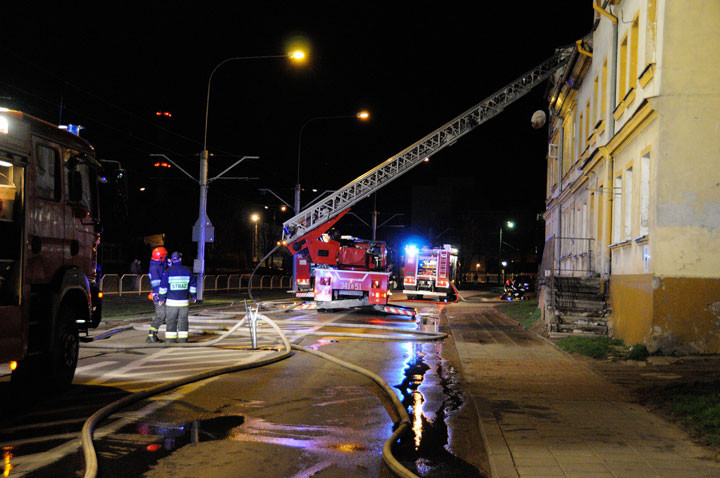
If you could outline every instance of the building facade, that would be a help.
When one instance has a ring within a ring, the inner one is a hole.
[[[610,333],[628,344],[644,343],[652,350],[720,353],[720,318],[715,313],[720,296],[720,62],[715,60],[720,52],[720,0],[596,0],[594,30],[576,44],[568,64],[554,75],[549,90],[549,144],[547,160],[546,237],[543,275],[593,277],[602,279],[608,296]]]

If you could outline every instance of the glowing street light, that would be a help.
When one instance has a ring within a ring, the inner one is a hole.
[[[215,73],[221,66],[229,62],[243,60],[270,59],[289,59],[297,64],[305,61],[308,55],[302,50],[296,48],[283,55],[248,56],[244,57],[230,57],[217,64],[212,70],[208,80],[205,108],[203,147],[200,156],[200,165],[199,182],[200,188],[199,215],[196,225],[198,229],[198,245],[197,260],[192,271],[198,275],[197,286],[197,300],[203,300],[205,261],[205,253],[206,231],[209,221],[207,217],[208,164],[207,136],[211,86],[212,80]],[[231,166],[232,167],[240,163],[242,159]]]
[[[505,273],[504,269],[507,265],[508,262],[502,261],[502,240],[503,230],[506,226],[510,230],[514,229],[515,225],[514,221],[508,220],[500,227],[499,236],[499,242],[498,259],[500,268],[502,271],[502,281],[504,284],[504,279]]]
[[[324,116],[314,117],[307,120],[301,127],[298,139],[297,162],[297,178],[294,199],[294,212],[296,215],[300,213],[301,207],[301,193],[300,176],[301,154],[302,137],[306,126],[311,122],[321,120],[343,119],[354,118],[363,121],[369,120],[371,114],[366,110],[362,110],[352,115],[346,115]],[[297,265],[295,260],[293,258],[293,266],[292,287],[295,291],[297,287],[296,279],[297,277]],[[313,189],[313,193],[318,190]]]
[[[252,213],[250,217],[251,220],[254,224],[253,248],[253,262],[257,262],[258,258],[257,250],[258,248],[258,222],[260,219],[260,215],[256,213]]]

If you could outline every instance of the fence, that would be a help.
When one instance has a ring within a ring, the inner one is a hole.
[[[150,293],[151,289],[149,276],[145,274],[140,275],[134,274],[108,274],[103,276],[100,281],[100,289],[104,295],[136,295],[140,296],[144,293]],[[252,274],[234,274],[204,275],[204,292],[220,292],[241,291],[247,289]],[[290,289],[292,277],[288,275],[257,275],[252,278],[252,289]]]

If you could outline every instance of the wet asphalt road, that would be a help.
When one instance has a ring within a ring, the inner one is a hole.
[[[379,387],[363,376],[307,354],[296,353],[289,359],[261,368],[213,378],[137,404],[108,419],[112,432],[95,439],[102,476],[192,477],[264,476],[315,476],[319,477],[392,476],[382,462],[382,445],[393,430],[394,413]],[[483,476],[479,470],[482,446],[469,408],[465,404],[456,371],[455,353],[451,337],[441,342],[386,341],[327,337],[306,337],[299,342],[365,368],[381,376],[398,394],[413,421],[413,432],[394,447],[394,454],[403,464],[421,476]],[[102,406],[129,393],[202,366],[219,366],[236,359],[234,350],[212,349],[179,358],[154,349],[152,357],[142,351],[112,352],[84,351],[75,385],[68,393],[36,403],[25,403],[23,413],[4,414],[0,434],[7,476],[55,477],[82,476],[84,463],[76,437],[86,417]],[[283,320],[295,316],[295,331],[312,330],[301,325],[303,320],[357,324],[358,328],[343,331],[361,332],[363,324],[390,325],[407,328],[444,329],[438,306],[422,306],[428,314],[420,324],[406,318],[348,312],[324,313],[308,311],[283,314]],[[143,331],[129,331],[124,339],[143,341]],[[0,393],[8,385],[0,382]]]

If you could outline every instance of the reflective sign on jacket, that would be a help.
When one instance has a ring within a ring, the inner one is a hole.
[[[196,299],[196,278],[189,269],[181,264],[175,264],[168,268],[162,278],[159,290],[160,300],[165,301],[166,305],[172,307],[180,307],[189,305],[189,298]]]

